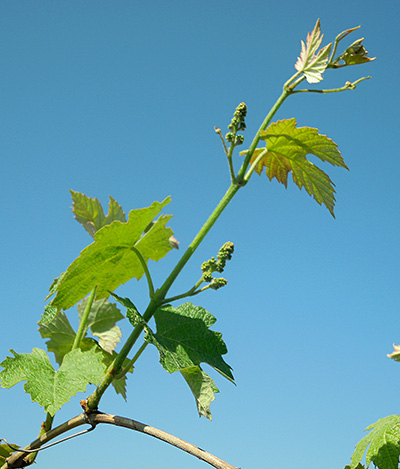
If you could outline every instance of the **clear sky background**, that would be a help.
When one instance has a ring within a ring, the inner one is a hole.
[[[207,368],[221,391],[212,405],[213,422],[198,418],[193,398],[179,374],[168,375],[158,363],[158,353],[148,347],[129,380],[127,404],[111,390],[101,403],[102,411],[127,416],[176,434],[241,468],[339,469],[348,464],[355,445],[363,436],[363,429],[380,418],[399,412],[400,365],[386,358],[394,343],[400,343],[399,287],[399,58],[398,35],[400,4],[397,0],[375,1],[172,1],[1,1],[0,6],[0,149],[1,336],[0,357],[5,357],[11,347],[21,354],[45,346],[36,329],[50,282],[74,260],[91,239],[72,217],[69,189],[80,191],[107,204],[110,194],[128,211],[173,196],[166,212],[174,214],[170,224],[182,246],[150,269],[159,286],[230,184],[227,165],[214,125],[226,129],[235,108],[242,100],[249,106],[244,150],[287,79],[294,73],[301,42],[320,16],[325,45],[341,31],[362,24],[344,44],[365,36],[365,46],[375,63],[327,72],[323,87],[335,87],[369,74],[374,78],[360,84],[355,91],[329,95],[297,94],[284,104],[275,119],[296,117],[299,125],[316,127],[337,143],[351,171],[326,167],[337,187],[336,219],[291,183],[286,191],[282,185],[254,175],[250,184],[239,192],[174,286],[175,295],[191,287],[199,276],[201,262],[214,255],[225,241],[235,242],[236,254],[224,273],[230,284],[218,292],[208,292],[193,299],[218,318],[213,330],[221,331],[230,352],[224,357],[234,370],[237,387]],[[150,437],[113,427],[100,426],[95,432],[41,453],[37,467],[47,469],[125,467],[133,468],[196,469],[207,465]],[[0,436],[24,446],[36,436],[45,412],[18,385],[10,390],[0,389]],[[118,290],[143,308],[147,301],[145,282],[132,281]],[[80,412],[79,401],[88,394],[79,394],[56,417],[57,425]]]

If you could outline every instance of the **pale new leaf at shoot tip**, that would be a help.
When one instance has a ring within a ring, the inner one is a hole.
[[[332,45],[331,43],[321,49],[317,53],[317,50],[320,46],[323,38],[320,27],[320,20],[318,19],[312,32],[307,35],[306,43],[301,40],[301,51],[295,66],[295,68],[298,72],[303,73],[309,83],[318,83],[323,79],[322,75],[327,66],[330,50]]]

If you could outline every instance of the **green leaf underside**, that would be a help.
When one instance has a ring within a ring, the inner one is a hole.
[[[270,125],[267,130],[261,133],[261,139],[265,141],[268,150],[258,163],[255,171],[260,174],[265,166],[267,175],[270,180],[274,178],[287,187],[288,173],[292,174],[293,181],[300,189],[304,188],[319,204],[323,203],[334,217],[335,192],[333,183],[327,174],[307,159],[306,155],[311,154],[317,156],[322,162],[327,162],[334,166],[338,166],[348,169],[335,143],[326,136],[318,133],[318,129],[307,127],[297,127],[296,120],[292,118],[279,121]],[[265,148],[257,148],[252,156],[251,163],[255,161],[260,154],[265,151]]]
[[[120,205],[109,195],[109,211],[106,217],[105,215],[102,206],[97,198],[93,199],[79,192],[70,190],[73,201],[73,211],[75,218],[85,229],[92,237],[100,229],[116,220],[123,222],[126,222],[126,217]]]
[[[101,299],[109,296],[109,292],[133,278],[139,279],[143,276],[144,271],[138,256],[131,248],[133,246],[139,251],[146,262],[150,259],[156,261],[164,257],[172,248],[168,240],[173,234],[171,229],[164,226],[170,219],[171,215],[161,215],[148,232],[143,235],[144,230],[154,218],[158,215],[162,208],[170,202],[170,198],[166,198],[162,203],[155,202],[149,207],[143,209],[133,210],[129,213],[129,220],[125,223],[116,221],[95,233],[95,241],[83,250],[80,255],[69,267],[57,288],[57,294],[50,304],[66,310],[83,298],[97,285],[96,299]]]
[[[99,338],[99,345],[110,354],[114,350],[122,335],[120,328],[116,326],[116,322],[124,318],[124,317],[114,303],[109,303],[107,299],[94,300],[88,319],[87,326],[91,331],[93,335]],[[79,317],[81,319],[85,309],[88,300],[87,298],[82,300],[77,306]]]
[[[46,343],[47,349],[49,352],[53,352],[57,363],[61,364],[65,355],[71,351],[75,338],[76,334],[74,330],[71,326],[65,314],[62,312],[49,324],[39,326],[39,331],[43,339],[49,339]],[[116,356],[115,351],[111,354],[100,348],[96,341],[88,336],[82,339],[80,345],[80,349],[84,351],[92,349],[94,345],[97,347],[96,351],[102,355],[102,360],[105,366],[108,367]],[[121,394],[124,399],[126,399],[126,376],[122,378],[113,380],[112,384],[117,394]]]
[[[317,49],[320,47],[323,37],[321,34],[320,25],[320,20],[318,19],[312,32],[307,35],[306,44],[301,40],[301,53],[295,65],[296,70],[303,73],[309,83],[318,83],[323,79],[322,74],[326,69],[330,51],[332,43],[324,47],[317,53]]]
[[[215,369],[232,382],[234,381],[230,366],[221,357],[228,352],[221,333],[212,331],[208,328],[215,323],[216,319],[202,307],[188,303],[184,303],[176,309],[169,305],[163,307],[156,312],[154,316],[157,328],[157,333],[148,332],[145,339],[156,346],[159,352],[161,365],[170,373],[206,363]]]
[[[33,402],[38,402],[49,414],[53,415],[78,392],[84,392],[88,384],[98,384],[104,375],[105,367],[102,361],[102,356],[93,349],[83,352],[77,348],[64,356],[63,362],[58,371],[54,370],[45,351],[34,348],[31,354],[19,354],[11,350],[15,358],[7,357],[0,365],[5,368],[0,374],[2,388],[9,388],[22,381],[26,381],[24,388],[26,392],[30,394]]]
[[[194,366],[182,369],[180,371],[192,392],[195,398],[199,416],[203,415],[211,421],[212,417],[210,409],[210,404],[215,398],[214,394],[219,392],[218,388],[215,385],[213,380],[198,366]]]
[[[400,415],[391,415],[378,421],[366,428],[366,431],[371,430],[369,434],[364,437],[357,445],[352,457],[350,468],[355,469],[362,458],[368,446],[369,447],[366,453],[366,468],[372,463],[380,469],[397,469],[398,467],[400,452]]]

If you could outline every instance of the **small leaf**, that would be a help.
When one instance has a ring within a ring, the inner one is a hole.
[[[360,462],[368,446],[369,446],[366,455],[366,467],[368,468],[371,462],[380,469],[398,469],[399,458],[400,454],[400,415],[391,415],[378,421],[366,428],[366,431],[371,430],[369,434],[364,437],[356,446],[355,450],[351,459],[350,469],[355,469]]]
[[[319,204],[323,203],[334,217],[334,185],[327,174],[308,160],[305,155],[313,154],[322,161],[327,162],[334,166],[338,166],[348,169],[335,143],[326,136],[318,133],[318,129],[307,127],[297,127],[296,119],[283,120],[271,124],[266,131],[261,132],[261,139],[266,142],[266,148],[256,148],[249,163],[253,164],[262,152],[264,156],[258,161],[255,170],[259,175],[265,166],[267,175],[270,180],[275,178],[287,187],[287,174],[292,173],[293,181],[300,189],[304,188]]]
[[[106,298],[94,301],[87,322],[87,328],[89,328],[94,336],[98,337],[100,346],[105,350],[110,353],[114,350],[122,335],[120,328],[116,326],[116,322],[124,318],[124,317],[116,306],[115,304],[108,302]],[[85,309],[88,299],[83,299],[81,303],[77,306],[79,317],[81,318]]]
[[[198,366],[194,366],[182,369],[180,371],[190,388],[195,398],[199,416],[203,415],[211,421],[212,417],[210,409],[210,404],[215,398],[214,394],[219,392],[218,388],[215,385],[213,380]]]
[[[301,52],[295,65],[296,70],[303,73],[309,83],[318,83],[323,79],[322,74],[325,70],[327,66],[330,51],[332,44],[330,44],[324,47],[317,53],[317,49],[320,47],[323,37],[321,34],[320,25],[320,20],[318,19],[312,32],[307,35],[306,44],[301,40]]]
[[[344,53],[339,56],[333,63],[333,67],[335,68],[366,63],[369,62],[374,61],[377,57],[372,58],[368,57],[368,53],[361,42],[365,39],[361,38],[349,46]]]
[[[395,361],[400,362],[400,345],[397,345],[393,344],[394,350],[391,354],[387,354],[387,357],[392,359]]]
[[[52,300],[51,305],[66,310],[85,297],[97,285],[96,299],[101,299],[109,296],[109,292],[133,278],[140,279],[144,273],[142,265],[136,253],[131,249],[132,245],[139,251],[146,262],[150,259],[156,261],[164,257],[172,248],[169,242],[169,237],[173,234],[171,229],[164,226],[170,219],[171,215],[161,215],[146,234],[142,235],[144,230],[165,205],[171,201],[169,197],[161,203],[155,202],[149,207],[137,210],[132,210],[126,223],[116,221],[95,233],[95,241],[81,252],[80,256],[71,264],[57,288],[57,296]]]
[[[184,303],[176,309],[169,305],[163,307],[156,312],[154,316],[157,328],[157,333],[148,333],[145,339],[157,347],[160,357],[160,364],[170,373],[205,363],[211,366],[232,382],[234,381],[230,366],[223,360],[222,355],[227,354],[227,348],[222,338],[222,334],[209,329],[217,320],[202,307],[188,303]]]
[[[77,349],[70,352],[64,356],[63,362],[58,371],[54,370],[45,351],[34,348],[31,354],[19,354],[11,350],[15,358],[7,357],[0,365],[5,368],[0,374],[2,388],[9,388],[21,381],[26,381],[24,388],[26,392],[30,394],[33,402],[37,402],[52,416],[79,391],[84,392],[88,384],[98,384],[104,375],[105,367],[102,361],[102,355],[96,352],[94,348],[86,352]]]
[[[90,198],[83,194],[75,191],[70,190],[73,201],[73,213],[75,214],[75,218],[85,229],[92,237],[100,229],[116,220],[123,222],[126,222],[126,217],[120,205],[110,196],[109,207],[109,211],[107,216],[104,215],[104,211],[98,199]]]

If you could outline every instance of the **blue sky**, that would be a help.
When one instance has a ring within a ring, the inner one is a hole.
[[[1,209],[1,358],[12,348],[23,354],[44,345],[36,329],[51,280],[64,270],[92,240],[72,218],[69,189],[80,191],[106,204],[110,194],[128,211],[173,196],[167,212],[175,215],[170,224],[182,247],[164,260],[150,267],[158,286],[229,186],[228,168],[213,125],[226,129],[235,108],[242,100],[249,106],[244,149],[295,68],[301,41],[319,16],[325,44],[346,28],[363,25],[345,44],[364,36],[367,51],[378,59],[371,64],[327,72],[323,87],[336,87],[365,75],[373,75],[354,91],[329,95],[299,94],[291,97],[277,113],[276,119],[296,117],[299,125],[316,127],[337,143],[351,171],[326,167],[337,188],[336,219],[291,183],[288,189],[257,175],[239,192],[174,286],[176,294],[192,286],[199,276],[201,262],[214,255],[225,241],[235,242],[236,254],[224,273],[230,284],[218,292],[208,292],[193,299],[218,318],[214,329],[222,332],[229,351],[226,360],[233,367],[237,387],[210,372],[221,392],[212,405],[213,422],[198,418],[191,394],[180,376],[167,374],[159,365],[156,351],[148,348],[129,380],[128,403],[110,392],[101,403],[101,410],[130,417],[171,432],[242,468],[344,468],[365,427],[384,416],[397,413],[400,366],[385,357],[400,340],[399,301],[399,157],[398,145],[399,73],[398,22],[400,6],[396,0],[342,2],[194,1],[2,1],[0,5],[1,113],[0,139]],[[160,442],[128,431],[104,426],[88,435],[43,452],[37,467],[52,468],[123,466],[135,468],[196,469],[205,464]],[[21,384],[9,390],[0,389],[0,436],[22,445],[35,438],[44,415],[39,405],[31,403]],[[146,303],[146,285],[134,280],[119,289],[143,308]],[[80,412],[80,393],[57,416],[57,424]]]

